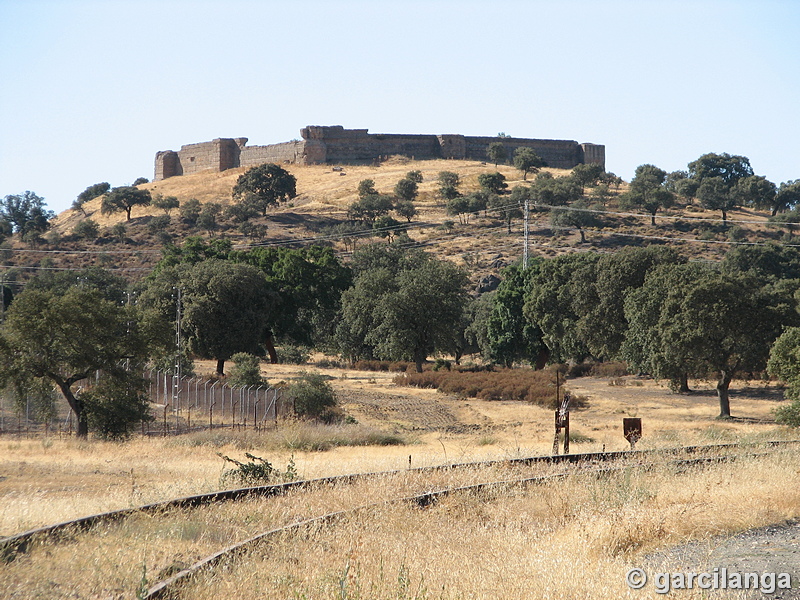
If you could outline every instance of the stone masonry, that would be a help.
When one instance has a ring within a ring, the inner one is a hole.
[[[262,146],[247,146],[247,138],[219,138],[212,141],[185,145],[177,152],[170,150],[157,152],[155,160],[155,181],[210,169],[218,172],[237,167],[250,167],[269,162],[289,164],[371,164],[391,155],[402,155],[416,159],[461,159],[485,161],[489,144],[501,140],[511,158],[518,147],[531,147],[553,168],[571,168],[579,164],[590,163],[605,165],[605,146],[566,140],[550,140],[519,138],[477,137],[452,134],[433,135],[419,134],[370,134],[367,129],[345,129],[341,126],[308,126],[301,130],[301,140]]]

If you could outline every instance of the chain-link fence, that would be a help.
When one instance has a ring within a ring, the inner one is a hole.
[[[144,435],[172,435],[201,429],[218,428],[262,430],[277,427],[278,419],[294,413],[293,401],[279,389],[264,385],[235,387],[221,381],[175,376],[163,371],[149,370],[144,372],[154,420],[141,426]],[[76,428],[76,418],[60,393],[46,414],[30,399],[18,399],[4,394],[0,389],[0,433],[22,436],[35,436],[43,434],[72,435]],[[74,386],[78,394],[89,385],[90,381],[81,381]]]

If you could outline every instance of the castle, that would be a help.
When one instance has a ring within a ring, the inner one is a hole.
[[[167,150],[158,152],[155,159],[155,181],[210,169],[221,171],[237,167],[250,167],[265,163],[316,164],[370,164],[392,155],[402,155],[418,159],[461,159],[486,161],[489,143],[502,141],[510,158],[518,147],[530,147],[552,167],[568,169],[580,164],[591,163],[605,165],[605,146],[566,140],[550,140],[504,137],[478,137],[453,134],[428,135],[422,134],[370,134],[367,129],[346,129],[341,126],[307,126],[300,131],[302,139],[264,146],[247,146],[247,138],[219,138],[212,141],[185,145],[178,151]]]

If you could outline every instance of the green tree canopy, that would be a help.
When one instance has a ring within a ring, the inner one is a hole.
[[[437,178],[439,186],[439,194],[443,200],[448,201],[461,195],[458,189],[460,183],[460,179],[458,174],[450,171],[440,171]]]
[[[139,206],[148,206],[151,202],[151,196],[150,191],[131,186],[115,187],[109,193],[104,196],[101,206],[101,214],[105,215],[123,211],[126,213],[126,220],[130,222],[132,207]]]
[[[268,247],[256,248],[246,251],[236,251],[231,254],[232,260],[257,267],[264,275],[269,289],[277,295],[278,300],[272,308],[269,317],[269,330],[282,340],[308,346],[327,342],[332,335],[335,319],[340,307],[342,292],[351,286],[353,277],[350,268],[342,264],[330,247],[309,246],[299,249]]]
[[[777,191],[772,212],[773,216],[780,212],[792,209],[796,209],[800,202],[800,179],[781,183]]]
[[[133,309],[108,300],[96,288],[75,286],[62,293],[41,289],[27,289],[17,297],[9,309],[0,332],[5,351],[0,352],[0,379],[38,378],[50,380],[59,388],[75,414],[78,422],[77,434],[85,438],[89,430],[89,412],[85,401],[75,388],[76,384],[100,371],[112,381],[129,381],[130,375],[123,368],[124,358],[140,365],[148,353],[147,339],[140,328],[140,322]]]
[[[108,182],[100,182],[87,187],[83,192],[81,192],[73,202],[71,208],[74,210],[80,210],[84,215],[86,214],[83,207],[84,204],[108,192],[112,188]]]
[[[731,187],[722,177],[708,177],[702,181],[697,189],[696,195],[704,208],[711,210],[721,210],[723,221],[727,221],[727,212],[739,206],[739,199],[736,195],[732,194]]]
[[[180,202],[176,196],[162,196],[161,194],[157,194],[152,200],[152,206],[161,210],[163,210],[166,215],[170,214],[171,210],[176,209],[180,207]]]
[[[394,207],[394,202],[392,197],[384,195],[370,195],[352,203],[348,209],[348,215],[350,219],[363,222],[371,227],[379,216],[388,214]]]
[[[784,324],[792,324],[795,319],[789,314],[787,301],[778,292],[763,287],[759,281],[743,275],[732,276],[699,265],[666,265],[649,272],[643,287],[631,292],[625,300],[625,314],[630,324],[629,334],[622,348],[631,364],[656,376],[674,379],[683,375],[716,377],[721,417],[730,417],[729,385],[736,373],[762,369],[766,366],[769,350]]]
[[[538,174],[536,179],[531,186],[530,196],[536,203],[551,206],[563,206],[579,199],[582,193],[579,185],[570,177],[553,178],[549,173],[544,172]]]
[[[498,172],[493,173],[486,173],[478,175],[478,182],[482,190],[490,194],[503,194],[508,187],[505,176]]]
[[[29,232],[46,232],[50,225],[49,221],[55,217],[54,212],[45,209],[46,205],[43,198],[30,191],[16,195],[7,195],[0,203],[0,219],[10,224],[14,232],[18,233],[24,238]]]
[[[395,186],[394,191],[395,195],[401,200],[412,202],[416,199],[418,192],[418,187],[417,182],[412,179],[404,178],[399,181]]]
[[[189,351],[200,357],[217,361],[217,373],[224,375],[224,363],[238,352],[263,355],[262,345],[266,345],[271,316],[278,298],[269,288],[262,272],[254,266],[215,259],[211,259],[193,264],[182,264],[162,269],[149,283],[141,298],[143,304],[156,310],[167,323],[175,319],[178,289],[182,299],[182,332]]]
[[[574,180],[581,188],[581,194],[583,194],[585,187],[593,187],[602,179],[604,172],[602,165],[592,163],[588,164],[580,164],[575,166],[570,174],[570,178]]]
[[[737,180],[731,188],[731,193],[736,199],[738,205],[753,207],[770,210],[772,211],[773,216],[777,213],[778,207],[776,204],[777,186],[772,182],[761,176],[754,175]]]
[[[268,208],[296,197],[296,178],[277,164],[267,163],[249,169],[239,177],[232,191],[233,200],[245,202],[254,206],[266,216]]]
[[[466,290],[467,276],[450,262],[437,259],[421,251],[370,248],[364,257],[357,259],[361,264],[353,286],[342,295],[342,311],[337,336],[342,354],[352,358],[369,354],[389,360],[413,360],[418,372],[422,372],[422,364],[431,354],[444,351],[453,351],[456,344],[456,334],[467,298]]]
[[[394,210],[399,216],[404,218],[410,223],[413,218],[417,213],[417,210],[412,201],[399,200],[394,203]]]
[[[689,177],[701,183],[706,179],[720,177],[729,188],[738,180],[754,175],[753,170],[747,157],[724,153],[720,154],[712,153],[707,153],[688,164],[688,173]]]
[[[523,180],[527,180],[528,173],[537,173],[540,168],[547,166],[547,164],[532,148],[524,147],[520,147],[515,150],[513,160],[515,168],[523,172]]]
[[[655,217],[659,209],[671,207],[674,203],[674,194],[668,190],[665,184],[667,173],[663,170],[653,165],[646,164],[638,166],[630,184],[629,191],[620,198],[620,205],[627,209],[641,209],[651,215],[651,225],[656,226]]]
[[[586,342],[579,333],[577,324],[581,315],[577,312],[573,302],[573,293],[570,284],[574,276],[585,267],[593,268],[599,258],[598,254],[589,252],[563,255],[552,259],[542,260],[526,277],[530,278],[526,285],[527,290],[523,313],[530,327],[537,327],[541,332],[542,342],[549,351],[551,358],[556,362],[565,362],[570,359],[579,361],[591,355]]]
[[[502,271],[502,280],[493,296],[486,326],[486,333],[489,355],[491,359],[510,367],[517,361],[527,361],[534,365],[540,352],[543,348],[542,333],[536,324],[525,318],[523,308],[533,279],[538,273],[543,260],[532,260],[527,270],[523,270],[519,265],[512,265]]]
[[[515,187],[510,196],[501,196],[494,194],[489,195],[489,200],[488,204],[490,209],[495,212],[502,218],[506,225],[507,233],[511,234],[511,224],[514,219],[522,218],[523,214],[522,208],[528,193],[528,189],[522,186]]]
[[[406,175],[406,179],[413,181],[418,184],[423,182],[424,178],[422,172],[418,170],[411,170]]]
[[[375,186],[375,183],[373,179],[365,179],[358,182],[357,192],[360,200],[370,196],[374,196],[379,194]]]
[[[628,331],[628,322],[624,313],[624,300],[628,293],[642,286],[647,275],[651,270],[663,264],[676,264],[685,262],[673,249],[659,246],[650,246],[643,248],[623,248],[617,252],[601,255],[595,263],[588,264],[574,273],[570,282],[570,292],[572,296],[572,306],[578,316],[576,323],[576,333],[585,343],[592,356],[601,360],[615,360],[621,358],[620,351]]]
[[[556,207],[551,210],[550,217],[551,224],[556,227],[567,228],[574,228],[578,230],[581,238],[581,243],[586,243],[584,227],[596,227],[600,226],[601,222],[594,209],[585,202],[581,201],[576,201],[569,207]]]
[[[490,143],[487,149],[487,157],[494,163],[495,167],[501,162],[505,162],[508,156],[507,150],[504,144],[500,141],[496,141]]]

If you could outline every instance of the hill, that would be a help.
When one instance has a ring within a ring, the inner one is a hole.
[[[416,205],[418,213],[409,225],[410,238],[467,268],[476,279],[518,259],[523,254],[522,220],[514,219],[510,235],[498,215],[483,211],[463,223],[447,213],[438,195],[437,173],[448,170],[459,174],[462,194],[478,190],[478,175],[498,171],[506,177],[509,189],[525,183],[520,172],[510,166],[497,166],[476,161],[444,160],[412,161],[403,157],[394,157],[377,166],[283,165],[297,180],[297,197],[290,203],[270,211],[267,216],[252,220],[259,227],[243,233],[238,225],[220,215],[216,229],[206,232],[172,212],[168,224],[154,218],[165,213],[153,207],[135,207],[128,223],[124,213],[101,215],[99,198],[84,204],[85,214],[74,210],[63,211],[52,223],[52,229],[39,244],[25,244],[15,238],[4,252],[7,264],[23,267],[28,274],[40,268],[72,268],[95,265],[116,269],[134,279],[146,274],[159,259],[165,242],[177,244],[190,234],[229,239],[235,246],[325,243],[346,254],[354,243],[363,243],[369,233],[347,240],[331,235],[328,227],[347,221],[347,207],[357,199],[358,182],[372,178],[379,193],[391,194],[395,184],[413,169],[423,173]],[[765,225],[768,214],[746,209],[730,210],[728,226],[721,223],[719,214],[688,203],[660,213],[655,227],[650,225],[649,217],[619,210],[617,199],[627,186],[616,189],[612,186],[603,205],[595,205],[603,222],[585,230],[587,242],[582,244],[577,230],[552,227],[546,208],[530,212],[530,255],[553,256],[567,252],[594,250],[608,252],[627,245],[674,244],[685,254],[696,259],[717,260],[736,243],[779,240],[783,233]],[[231,203],[231,190],[245,167],[220,172],[207,171],[140,185],[154,194],[177,197],[182,204],[193,197],[204,205],[215,201],[224,207]],[[99,236],[93,240],[80,239],[74,234],[77,225],[88,218],[99,225]],[[543,169],[558,178],[570,174],[569,170]]]

